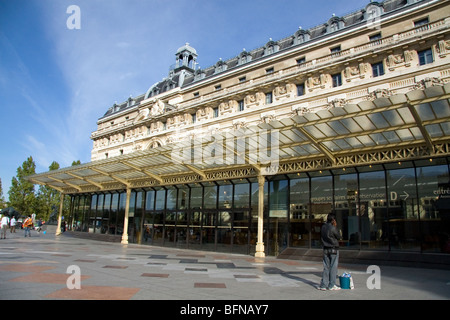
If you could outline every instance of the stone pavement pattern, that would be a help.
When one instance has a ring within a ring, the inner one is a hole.
[[[351,271],[355,286],[355,290],[320,291],[315,288],[321,280],[322,264],[317,262],[278,259],[271,257],[259,259],[252,256],[136,245],[132,244],[126,245],[76,238],[65,235],[57,237],[50,233],[45,234],[33,232],[32,237],[24,238],[22,229],[15,234],[7,233],[7,239],[0,240],[0,299],[20,300],[25,299],[38,300],[187,300],[242,300],[246,301],[259,300],[381,300],[450,299],[450,270],[437,270],[381,266],[381,289],[368,289],[367,281],[371,274],[367,273],[367,265],[340,265],[338,274]],[[71,266],[78,266],[81,273],[81,289],[69,289],[67,283],[72,274]]]

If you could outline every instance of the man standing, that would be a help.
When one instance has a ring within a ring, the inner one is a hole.
[[[9,224],[10,220],[8,216],[4,215],[1,219],[1,223],[0,221],[1,227],[1,232],[0,239],[6,239],[6,232],[9,226]]]
[[[322,279],[320,284],[318,288],[320,290],[340,290],[341,288],[336,285],[336,280],[338,267],[339,253],[339,243],[340,235],[336,227],[337,225],[336,218],[334,214],[330,213],[327,218],[327,222],[322,226],[321,233],[321,238],[323,246],[323,263],[324,267]]]

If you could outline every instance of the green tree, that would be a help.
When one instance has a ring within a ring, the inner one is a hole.
[[[9,202],[11,206],[23,215],[31,215],[34,211],[36,207],[36,199],[35,195],[34,184],[26,179],[26,177],[35,174],[36,166],[32,157],[30,156],[27,160],[23,162],[22,166],[17,169],[17,173],[16,177],[13,177],[10,189],[8,192],[9,196]]]
[[[58,211],[60,200],[60,192],[47,186],[40,185],[37,194],[36,199],[37,204],[36,211],[37,217],[41,218],[45,221],[48,221],[52,212]],[[58,170],[60,166],[57,162],[53,161],[49,167],[49,171]]]
[[[0,179],[0,210],[5,208],[6,204],[5,200],[3,196],[3,191],[1,177]]]

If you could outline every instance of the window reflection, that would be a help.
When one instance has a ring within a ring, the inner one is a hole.
[[[288,247],[321,248],[320,229],[328,213],[334,212],[337,217],[342,249],[428,252],[439,253],[450,253],[450,180],[447,159],[437,159],[406,162],[294,174],[270,177],[264,187],[264,240],[268,254],[278,254]],[[129,212],[129,241],[138,243],[243,253],[254,253],[257,239],[258,221],[258,183],[254,180],[237,179],[217,183],[197,184],[131,191]],[[126,191],[71,196],[71,215],[67,218],[69,230],[122,236],[123,232],[126,200]]]

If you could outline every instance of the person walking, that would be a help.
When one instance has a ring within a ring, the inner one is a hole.
[[[37,230],[39,234],[42,229],[42,227],[43,223],[41,218],[39,218],[38,223],[38,227]]]
[[[336,227],[337,225],[336,218],[334,214],[330,213],[327,218],[326,223],[322,226],[321,231],[321,239],[323,246],[323,265],[324,267],[321,282],[318,288],[320,290],[340,290],[341,288],[336,285],[336,280],[338,267],[339,255],[339,245],[340,235]]]
[[[4,215],[2,216],[0,224],[1,224],[1,228],[0,239],[6,239],[6,232],[9,226],[10,220],[8,216]]]
[[[15,216],[13,216],[10,221],[10,233],[15,233],[15,227],[17,222],[16,221]]]
[[[28,236],[27,235],[27,233],[30,238],[31,236],[31,231],[30,231],[33,225],[33,221],[30,215],[29,215],[24,222],[23,225],[25,232],[24,237]]]

